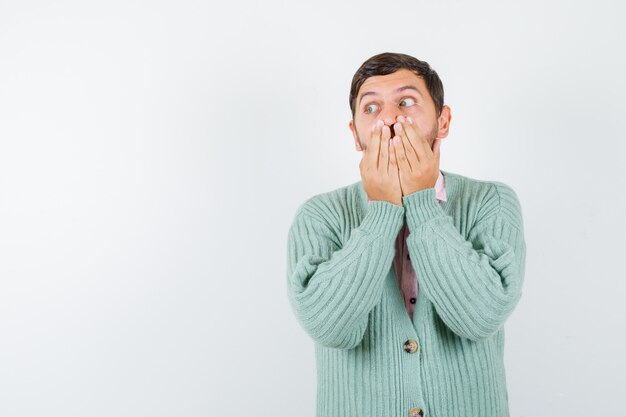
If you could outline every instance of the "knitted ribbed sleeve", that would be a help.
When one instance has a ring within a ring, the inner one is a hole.
[[[346,243],[342,244],[324,217],[323,208],[316,205],[313,200],[298,209],[288,237],[289,244],[288,269],[290,301],[300,322],[314,340],[323,346],[348,349],[359,344],[368,323],[368,313],[380,300],[383,282],[395,253],[394,241],[403,223],[404,208],[385,201],[370,201],[370,209],[359,226],[355,228]]]
[[[361,182],[311,197],[298,208],[288,233],[287,256],[287,294],[297,320],[314,341],[317,367],[317,417],[406,417],[421,409],[425,417],[509,417],[504,362],[504,324],[521,297],[526,252],[521,209],[517,196],[509,186],[498,182],[481,181],[443,171],[447,201],[438,203],[434,187],[402,197],[402,206],[383,201],[369,201]],[[407,246],[419,285],[413,318],[409,316],[399,289],[392,263],[395,253],[395,240],[405,220],[408,226]]]
[[[410,234],[407,241],[412,264],[420,281],[421,287],[434,306],[438,314],[450,329],[460,336],[473,340],[486,339],[500,328],[517,303],[521,293],[526,251],[522,233],[521,210],[516,196],[510,188],[500,183],[495,183],[484,196],[484,200],[476,211],[467,241],[457,230],[451,217],[447,215],[435,199],[435,191],[432,187],[403,197]]]

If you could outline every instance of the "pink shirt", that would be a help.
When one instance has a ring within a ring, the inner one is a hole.
[[[406,240],[409,234],[406,218],[403,226],[398,235],[396,241],[396,254],[393,261],[393,267],[396,273],[400,290],[404,300],[404,303],[412,320],[413,317],[418,289],[418,280],[411,264]],[[437,201],[447,201],[445,186],[445,179],[440,170],[435,186],[436,195]]]

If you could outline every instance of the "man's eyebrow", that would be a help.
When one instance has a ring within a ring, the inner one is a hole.
[[[396,90],[396,93],[401,92],[407,90],[413,90],[419,94],[421,96],[422,96],[421,92],[414,86],[410,85],[406,85],[401,87]],[[379,94],[375,92],[371,91],[369,91],[362,94],[359,100],[359,104],[365,96],[370,95],[379,96]]]
[[[413,90],[416,92],[421,96],[422,95],[418,88],[414,87],[416,86],[409,85],[405,85],[407,86],[400,87],[400,88],[396,90],[396,92],[400,92],[409,89]]]

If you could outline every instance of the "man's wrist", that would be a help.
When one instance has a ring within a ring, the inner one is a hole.
[[[436,192],[435,188],[428,188],[408,194],[402,197],[407,223],[409,230],[413,230],[425,223],[443,214],[442,208],[440,207],[436,196]]]
[[[384,200],[370,200],[368,203],[368,212],[362,220],[360,224],[360,229],[369,233],[374,233],[384,235],[392,238],[396,237],[403,223],[405,208]]]

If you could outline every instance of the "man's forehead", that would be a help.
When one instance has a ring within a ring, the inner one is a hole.
[[[365,80],[359,89],[358,102],[360,103],[364,96],[375,96],[388,93],[397,93],[408,90],[416,92],[423,97],[422,91],[425,91],[426,85],[421,77],[412,71],[404,68],[390,74],[384,75],[375,75]]]
[[[413,87],[420,91],[424,91],[425,85],[424,80],[419,76],[413,72],[407,69],[402,69],[390,74],[373,76],[366,79],[359,89],[359,100],[365,95],[374,95],[383,93],[401,91],[409,87]]]

